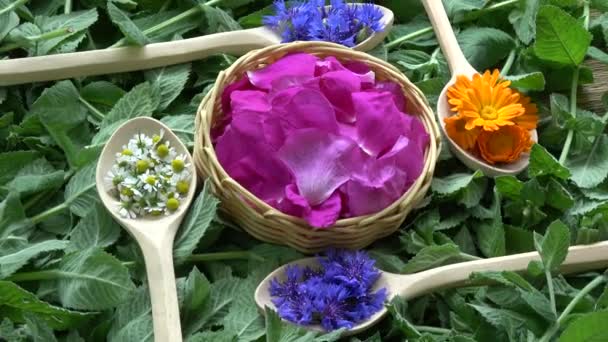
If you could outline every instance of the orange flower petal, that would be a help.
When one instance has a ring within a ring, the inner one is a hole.
[[[480,131],[479,127],[473,127],[473,129],[466,129],[466,121],[461,116],[455,115],[444,119],[445,124],[445,128],[448,136],[458,145],[463,148],[467,150],[472,150],[475,146],[477,141],[477,137]]]
[[[528,152],[532,144],[529,132],[517,125],[512,125],[508,126],[503,126],[499,129],[493,132],[483,131],[478,135],[477,141],[480,154],[483,159],[492,164],[499,163],[509,163],[518,160],[523,152]]]

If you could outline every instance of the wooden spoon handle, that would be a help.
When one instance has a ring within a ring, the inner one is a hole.
[[[151,44],[141,47],[126,47],[78,52],[73,53],[24,58],[0,61],[0,86],[4,86],[61,79],[123,72],[148,69],[187,62],[203,58],[216,53],[242,54],[255,49],[279,43],[279,39],[273,32],[261,27],[252,29],[219,33],[176,41]]]
[[[450,70],[453,75],[458,74],[470,74],[472,68],[466,59],[459,45],[441,0],[423,0],[422,2],[433,27],[436,36],[449,66]]]
[[[182,342],[182,336],[179,309],[173,262],[172,249],[172,240],[168,243],[164,243],[160,246],[140,242],[145,261],[151,300],[155,341],[161,341]]]
[[[526,270],[530,261],[541,259],[537,252],[525,253],[449,265],[407,276],[409,281],[400,281],[404,285],[394,284],[401,287],[400,294],[408,299],[431,292],[438,289],[455,287],[466,283],[473,272],[496,271],[513,271],[517,272]],[[562,273],[572,273],[608,267],[608,241],[592,244],[571,247],[561,269]]]

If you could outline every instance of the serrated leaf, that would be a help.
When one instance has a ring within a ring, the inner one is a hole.
[[[515,200],[519,200],[521,192],[524,186],[524,182],[519,181],[516,177],[508,175],[510,176],[499,176],[495,178],[496,188],[500,194],[510,199]]]
[[[15,327],[12,321],[5,317],[0,324],[0,337],[9,342],[18,341],[20,342],[26,339],[26,337],[23,330]]]
[[[36,315],[29,313],[25,313],[24,317],[26,324],[29,329],[30,334],[34,342],[58,342],[52,330],[47,323],[40,319]]]
[[[519,39],[525,44],[530,44],[536,35],[536,28],[535,23],[540,1],[538,0],[525,0],[519,2],[519,8],[514,10],[510,13],[508,18],[514,29]]]
[[[238,30],[242,29],[238,22],[234,20],[231,16],[221,9],[202,4],[201,6],[205,14],[207,21],[207,29],[204,31],[208,34]]]
[[[197,333],[187,338],[185,342],[206,342],[210,341],[217,342],[234,342],[236,336],[232,332],[224,330],[214,331],[209,330]]]
[[[154,338],[153,331],[153,326],[151,304],[147,287],[140,287],[134,293],[129,300],[119,305],[116,310],[113,318],[111,327],[107,337],[109,342],[129,342],[133,341],[144,342],[153,342]]]
[[[66,248],[68,244],[68,241],[52,240],[46,240],[38,243],[33,243],[22,247],[22,249],[8,253],[4,253],[0,250],[0,279],[6,278],[18,270],[26,264],[32,259],[42,253],[53,251],[62,250]]]
[[[406,299],[400,296],[396,296],[387,307],[388,311],[392,318],[392,325],[397,329],[399,329],[404,336],[409,339],[416,339],[421,337],[422,335],[415,327],[407,318],[407,314],[408,304]]]
[[[543,73],[539,72],[533,72],[528,74],[512,75],[506,76],[505,79],[511,81],[511,86],[517,88],[525,90],[540,91],[544,90],[545,86],[545,79]]]
[[[570,171],[559,163],[546,149],[539,144],[533,144],[530,155],[530,162],[528,170],[530,176],[535,177],[550,175],[552,175],[565,180],[570,177]]]
[[[572,196],[567,189],[560,184],[557,180],[552,178],[549,180],[546,199],[546,203],[550,206],[557,209],[564,211],[570,208],[574,205],[574,200]]]
[[[471,27],[460,32],[457,37],[460,46],[467,60],[478,70],[483,70],[491,67],[507,56],[509,52],[516,45],[510,35],[498,29],[487,27]]]
[[[60,81],[53,86],[44,90],[41,95],[32,106],[32,114],[38,116],[41,122],[56,142],[64,151],[70,166],[75,167],[79,166],[77,157],[80,152],[82,145],[75,143],[70,134],[71,129],[83,130],[82,126],[86,119],[86,112],[84,108],[78,101],[78,91],[74,86],[71,81]]]
[[[96,103],[102,105],[111,107],[115,105],[118,100],[124,96],[125,92],[123,89],[112,83],[105,81],[95,81],[97,82],[92,82],[83,87],[80,91],[80,96],[90,103]]]
[[[452,244],[446,244],[442,245],[438,245],[428,246],[424,248],[413,257],[409,261],[403,270],[403,273],[413,273],[440,266],[448,263],[452,259],[459,257],[460,251],[456,245]]]
[[[120,304],[133,294],[135,287],[130,278],[128,270],[121,262],[109,254],[95,248],[69,254],[62,258],[58,271],[62,278],[58,282],[58,295],[61,302],[65,307],[87,310],[104,310]]]
[[[181,310],[182,322],[184,322],[184,330],[188,330],[189,322],[194,319],[208,298],[210,293],[210,284],[204,274],[200,273],[196,267],[194,267],[188,276],[185,286],[184,304]]]
[[[502,224],[499,220],[485,221],[478,225],[476,230],[477,236],[477,243],[482,253],[487,257],[496,257],[505,255],[506,251],[505,236],[504,228]]]
[[[119,100],[105,117],[100,126],[100,131],[93,138],[93,144],[105,143],[107,140],[120,125],[126,121],[133,118],[143,116],[151,116],[154,110],[152,103],[152,92],[149,83],[145,82],[136,86]]]
[[[597,186],[605,180],[608,175],[608,136],[604,134],[596,138],[596,139],[591,150],[587,153],[575,157],[571,157],[566,160],[565,164],[572,174],[572,179],[580,188],[592,188]]]
[[[64,195],[66,204],[67,204],[71,212],[78,216],[83,217],[94,208],[94,205],[100,201],[95,186],[95,182],[96,162],[91,162],[75,173],[66,186]]]
[[[0,16],[0,41],[2,41],[7,35],[11,30],[18,26],[19,22],[19,18],[17,14],[12,11],[9,12],[1,15]]]
[[[251,276],[240,284],[240,288],[231,304],[228,314],[224,317],[223,322],[224,328],[229,331],[234,332],[239,341],[254,341],[263,336],[265,332],[264,321],[257,308],[254,298],[254,292],[257,286],[258,280]]]
[[[341,329],[319,336],[316,332],[303,329],[295,325],[282,322],[277,313],[267,307],[265,310],[266,342],[332,342],[338,340],[343,331]]]
[[[66,34],[53,38],[43,40],[36,44],[36,54],[38,56],[47,54],[73,36],[88,28],[96,22],[98,18],[97,10],[94,8],[83,11],[74,11],[68,14],[64,14],[48,17],[42,16],[36,17],[35,22],[41,29],[43,33],[59,30],[63,28],[67,30]]]
[[[103,248],[110,246],[119,238],[121,229],[120,227],[113,219],[106,208],[101,203],[97,203],[94,207],[84,218],[80,220],[71,233],[70,238],[70,245],[68,251],[73,252],[71,251],[85,250],[92,247]]]
[[[604,328],[608,319],[608,311],[600,311],[598,312],[589,313],[580,317],[567,326],[559,338],[559,342],[603,341],[608,340],[608,330]]]
[[[208,182],[205,182],[204,188],[198,196],[190,208],[176,236],[174,244],[174,258],[176,263],[184,262],[185,258],[191,255],[199,242],[204,236],[212,221],[215,216],[217,207],[219,202],[210,192]]]
[[[58,329],[65,329],[77,326],[94,315],[69,310],[49,304],[40,300],[33,294],[13,283],[8,281],[0,281],[0,305],[3,305],[3,310],[13,309],[17,314],[30,313],[43,320],[53,328]]]
[[[161,122],[168,126],[178,137],[185,144],[194,143],[195,126],[194,128],[195,120],[194,115],[185,114],[183,115],[176,115],[166,116],[161,119]]]
[[[570,232],[567,226],[558,219],[550,224],[544,237],[536,233],[534,234],[535,246],[541,257],[544,267],[549,271],[557,270],[567,256],[570,243]]]
[[[127,41],[133,44],[141,46],[147,44],[149,41],[145,34],[132,22],[128,15],[121,10],[115,5],[110,1],[107,4],[107,10],[112,22],[118,26],[120,30],[124,35]]]
[[[11,180],[16,176],[20,169],[24,167],[41,156],[37,151],[11,151],[9,152],[0,153],[0,186]]]
[[[563,10],[557,7],[548,5],[540,6],[536,20],[536,41],[534,45],[534,51],[537,56],[543,60],[571,66],[579,65],[583,60],[591,41],[591,34],[584,29],[579,21]]]
[[[168,107],[182,91],[190,75],[191,65],[188,63],[159,68],[146,71],[144,75],[146,79],[156,91],[159,95],[159,103],[156,110],[161,111]]]
[[[32,226],[32,222],[26,218],[25,212],[18,195],[14,193],[9,193],[7,197],[0,203],[0,240],[12,235],[26,237],[29,233]]]
[[[21,195],[22,196],[28,196],[40,192],[59,188],[63,183],[65,173],[61,170],[56,170],[46,159],[40,158],[32,162],[20,169],[13,179],[13,180],[6,184],[5,188]]]
[[[431,187],[433,192],[437,193],[441,195],[449,195],[454,194],[470,185],[473,180],[477,178],[482,177],[482,173],[479,171],[474,172],[476,173],[470,174],[465,174],[459,173],[453,174],[447,177],[441,178],[434,178]]]

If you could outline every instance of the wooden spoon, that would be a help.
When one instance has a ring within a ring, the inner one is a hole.
[[[530,261],[541,259],[537,252],[525,253],[453,264],[440,267],[413,274],[395,274],[381,271],[381,275],[374,287],[374,291],[385,287],[388,292],[388,301],[397,295],[410,299],[436,290],[466,285],[469,278],[473,272],[495,271],[513,271],[517,272],[526,270]],[[608,267],[608,241],[584,246],[575,246],[570,248],[566,259],[562,265],[561,271],[565,273],[573,273]],[[286,266],[291,265],[318,267],[317,258],[306,258],[282,266],[271,273],[260,283],[255,292],[255,300],[258,307],[263,313],[266,306],[276,311],[269,292],[270,281],[275,278],[282,280],[286,279]],[[383,308],[367,320],[344,332],[344,336],[360,333],[376,324],[387,313],[387,309]],[[311,330],[323,331],[322,327],[317,325],[303,327]]]
[[[182,342],[178,302],[173,262],[173,243],[176,232],[194,196],[197,181],[192,159],[187,149],[168,127],[157,120],[147,117],[139,117],[126,122],[116,130],[105,146],[98,161],[96,173],[96,184],[99,195],[103,203],[114,218],[119,223],[133,236],[141,248],[145,262],[152,307],[155,341]],[[167,216],[155,217],[140,217],[133,219],[124,218],[117,213],[118,202],[116,198],[109,193],[109,186],[104,179],[115,162],[115,154],[122,151],[123,147],[136,133],[143,133],[151,136],[158,133],[164,129],[164,139],[169,141],[171,146],[175,148],[178,155],[185,154],[190,167],[192,178],[188,194],[181,201],[179,208],[173,213]]]
[[[221,53],[240,55],[255,49],[261,48],[280,43],[282,38],[274,32],[264,27],[226,32],[175,41],[151,44],[141,47],[124,47],[26,58],[22,58],[0,61],[0,86],[4,86],[28,83],[131,71],[148,69],[187,62],[204,58],[211,55]],[[383,13],[382,22],[384,26],[383,31],[375,33],[357,45],[353,49],[361,51],[369,51],[382,42],[390,30],[395,16],[392,11],[384,7],[376,5]]]
[[[504,164],[492,165],[479,158],[465,150],[448,137],[445,127],[444,119],[454,114],[451,110],[446,96],[448,88],[454,84],[458,75],[463,75],[472,78],[472,76],[479,73],[468,62],[459,46],[455,35],[443,6],[442,1],[436,0],[422,0],[423,4],[434,29],[435,33],[449,66],[452,76],[440,94],[437,106],[437,115],[440,122],[441,131],[448,141],[451,150],[457,158],[463,162],[469,168],[475,170],[481,170],[486,176],[515,175],[526,169],[529,163],[529,154],[522,154],[518,160],[512,163]],[[537,142],[538,138],[536,130],[532,130],[530,133],[532,141]]]

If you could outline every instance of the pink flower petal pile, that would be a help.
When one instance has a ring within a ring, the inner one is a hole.
[[[358,62],[343,63],[332,57],[321,59],[306,53],[293,53],[262,69],[250,72],[243,78],[227,87],[222,94],[223,119],[212,132],[218,160],[229,175],[263,201],[285,213],[303,218],[313,227],[321,228],[333,225],[337,219],[375,213],[387,207],[405,193],[421,173],[429,137],[422,123],[415,117],[406,113],[406,100],[399,85],[393,82],[377,81],[374,73],[366,64]]]

